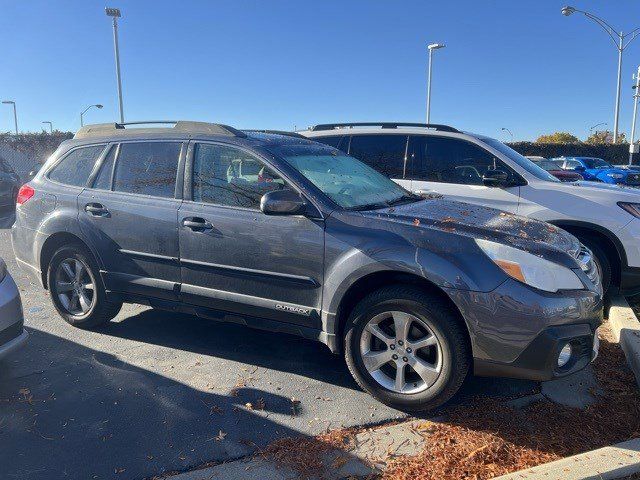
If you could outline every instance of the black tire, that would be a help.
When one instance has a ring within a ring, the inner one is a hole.
[[[83,245],[67,245],[57,250],[49,263],[47,271],[47,281],[53,304],[60,316],[68,323],[78,328],[87,329],[95,328],[108,322],[118,314],[122,306],[122,302],[115,302],[108,299],[100,277],[98,264],[92,254]],[[85,314],[73,314],[64,306],[57,291],[56,276],[61,265],[66,260],[80,260],[87,268],[94,286],[91,307]]]
[[[439,297],[412,286],[393,286],[383,288],[370,294],[358,303],[352,312],[345,329],[345,359],[351,373],[358,384],[379,401],[393,408],[408,412],[419,412],[433,409],[445,403],[459,390],[469,371],[471,363],[471,352],[466,329],[459,317],[449,304]],[[368,322],[376,315],[389,311],[400,311],[415,316],[427,324],[440,343],[442,358],[442,367],[436,381],[425,390],[417,393],[400,393],[386,388],[373,378],[364,365],[360,347],[361,336]]]
[[[587,236],[578,237],[578,239],[592,252],[594,261],[600,273],[603,291],[605,295],[611,286],[612,272],[611,264],[607,255],[603,249],[599,245],[597,240],[592,237]]]

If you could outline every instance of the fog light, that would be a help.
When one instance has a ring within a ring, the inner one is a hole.
[[[557,363],[559,368],[560,367],[564,367],[570,360],[572,355],[572,349],[571,344],[566,344],[562,349],[559,354]]]

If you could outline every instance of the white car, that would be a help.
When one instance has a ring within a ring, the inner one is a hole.
[[[367,163],[409,190],[421,194],[437,193],[461,201],[489,206],[524,216],[546,221],[562,228],[575,235],[592,251],[601,273],[604,287],[618,287],[621,293],[629,295],[640,293],[640,190],[618,187],[604,188],[585,182],[567,184],[561,182],[549,173],[498,140],[484,136],[460,131],[450,126],[407,123],[383,123],[328,124],[315,126],[299,133],[307,137],[335,147]]]

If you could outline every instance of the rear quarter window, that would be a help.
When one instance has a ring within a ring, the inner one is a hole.
[[[86,147],[81,147],[73,150],[54,166],[48,174],[48,178],[53,181],[66,185],[75,186],[85,186],[97,160],[100,156],[106,145],[93,145]]]

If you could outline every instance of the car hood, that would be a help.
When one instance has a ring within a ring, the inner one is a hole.
[[[623,184],[610,184],[601,182],[587,181],[578,181],[571,184],[572,187],[579,187],[582,194],[586,196],[591,191],[599,191],[606,190],[618,193],[628,194],[635,197],[631,200],[640,201],[640,190],[637,188],[626,186]],[[622,198],[618,198],[618,200],[625,200]]]
[[[615,168],[596,168],[592,169],[587,169],[590,173],[597,174],[603,173],[604,174],[611,174],[613,173],[626,175],[630,173],[631,172],[627,169]]]
[[[413,203],[380,210],[361,212],[365,216],[398,223],[420,229],[432,229],[473,238],[480,238],[509,245],[542,256],[551,249],[556,253],[576,255],[580,247],[580,243],[574,236],[563,230],[545,222],[515,215],[497,209],[450,200],[440,197],[436,197]]]

